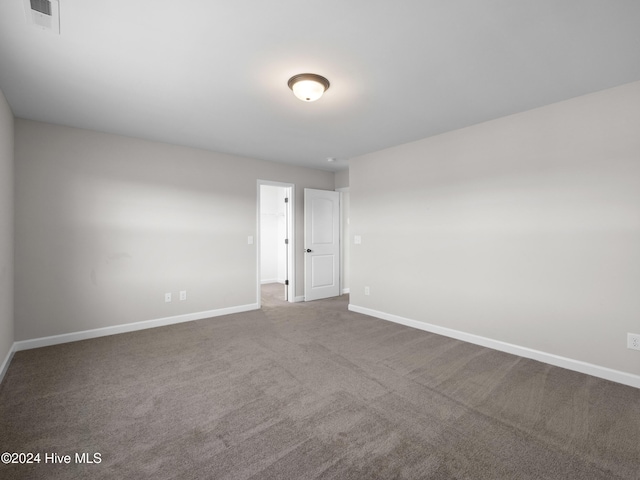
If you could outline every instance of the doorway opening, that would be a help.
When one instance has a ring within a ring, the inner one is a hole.
[[[263,293],[278,301],[291,302],[295,301],[294,228],[294,184],[258,180],[258,261],[257,296],[259,307],[262,303]]]

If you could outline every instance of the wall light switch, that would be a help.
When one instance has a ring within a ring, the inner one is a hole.
[[[185,301],[187,298],[187,291],[180,291],[179,293],[179,297],[180,301]]]
[[[354,235],[354,244],[361,244],[362,242],[361,236],[359,235]]]
[[[254,244],[254,237],[250,235],[247,239],[247,243],[250,245]]]
[[[167,303],[172,301],[172,294],[170,293],[165,293],[165,302],[167,302]]]

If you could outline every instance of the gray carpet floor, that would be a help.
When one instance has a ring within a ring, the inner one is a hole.
[[[640,390],[347,311],[348,296],[292,305],[281,300],[282,286],[264,286],[262,310],[20,352],[15,355],[0,389],[0,452],[40,452],[41,464],[0,466],[1,479],[404,479],[640,479]],[[100,454],[101,463],[76,464],[75,453]],[[44,463],[44,454],[71,455],[71,464]]]

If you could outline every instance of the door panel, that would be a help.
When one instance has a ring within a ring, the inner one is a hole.
[[[340,258],[340,196],[339,192],[310,189],[305,189],[304,195],[305,199],[305,301],[338,296],[340,292],[339,272]]]
[[[311,243],[315,245],[324,245],[331,244],[334,238],[333,223],[333,203],[331,200],[323,198],[313,198],[311,205]]]
[[[334,262],[335,260],[333,255],[316,255],[311,256],[312,268],[312,288],[314,289],[322,287],[330,287],[334,285],[335,281]]]

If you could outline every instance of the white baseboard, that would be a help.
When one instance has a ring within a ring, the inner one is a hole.
[[[294,297],[294,303],[300,302],[304,302],[305,300],[305,298],[303,294],[302,296],[298,296]]]
[[[16,345],[14,341],[5,358],[0,366],[0,383],[2,382],[7,371],[12,358],[14,353],[17,350],[15,349]]]
[[[403,317],[355,305],[349,303],[348,310],[414,328],[441,335],[527,358],[612,381],[640,389],[640,376],[633,374],[616,370],[528,348],[484,337]]]
[[[267,284],[278,283],[282,283],[284,282],[279,282],[278,280],[274,278],[275,279],[264,279],[260,281],[261,285]]]
[[[250,304],[175,316],[126,324],[107,327],[39,338],[15,342],[13,347],[13,351],[18,351],[54,345],[129,332],[192,321],[236,313],[244,312],[258,309],[258,303]]]
[[[342,289],[342,294],[349,294],[350,292],[350,288],[346,288]]]

